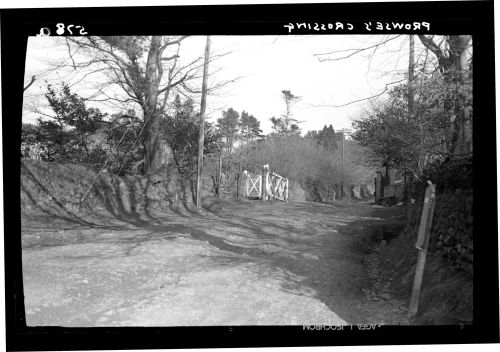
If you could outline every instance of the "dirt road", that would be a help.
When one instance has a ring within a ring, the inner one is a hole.
[[[382,297],[373,296],[372,284],[363,260],[366,256],[366,239],[372,229],[385,221],[384,209],[378,209],[367,203],[343,204],[293,203],[249,201],[245,202],[216,202],[197,213],[178,212],[154,213],[142,218],[135,216],[109,225],[92,227],[73,224],[58,225],[48,222],[23,228],[23,270],[27,324],[31,326],[42,325],[73,326],[172,326],[227,325],[287,325],[320,324],[330,325],[364,323],[381,324],[405,324],[404,305],[386,294]]]

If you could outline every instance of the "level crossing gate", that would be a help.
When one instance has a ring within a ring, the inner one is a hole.
[[[269,172],[269,165],[264,165],[261,175],[251,173],[247,171],[244,171],[245,183],[245,193],[247,198],[257,198],[263,200],[263,201],[275,199],[283,201],[288,201],[288,194],[289,182],[288,178],[283,177],[273,172]]]
[[[270,199],[277,199],[283,201],[288,201],[288,179],[281,176],[273,172],[268,172],[266,176],[267,176],[266,185],[266,196]]]
[[[247,172],[249,171],[244,171],[245,179],[245,189],[246,197],[249,198],[261,198],[262,188],[262,175],[258,175]]]

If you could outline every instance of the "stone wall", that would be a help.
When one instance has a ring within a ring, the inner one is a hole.
[[[168,171],[163,174],[157,174],[146,176],[133,176],[119,177],[103,171],[97,178],[97,172],[88,167],[76,164],[64,164],[28,159],[21,159],[21,209],[23,215],[47,215],[63,217],[73,217],[79,215],[111,214],[115,216],[137,216],[155,208],[159,209],[167,207],[177,201],[192,202],[192,192],[189,184],[183,185],[176,176],[175,170]]]
[[[383,191],[384,199],[387,199],[392,200],[392,203],[396,203],[400,202],[405,201],[406,188],[406,184],[402,182],[398,183],[396,183],[390,184],[385,186]]]

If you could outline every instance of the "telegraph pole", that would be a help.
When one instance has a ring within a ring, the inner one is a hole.
[[[415,52],[414,43],[414,35],[410,35],[409,46],[409,52],[408,75],[408,113],[411,119],[413,117],[414,109],[414,95],[413,84],[415,67],[414,50]],[[405,180],[406,194],[407,198],[406,201],[408,205],[408,211],[407,213],[408,221],[410,220],[411,214],[410,210],[411,198],[410,180],[407,176],[407,170],[405,167]],[[422,124],[419,124],[420,131],[422,139],[423,133],[423,129]],[[420,165],[420,156],[417,161]]]
[[[409,91],[408,100],[408,105],[409,113],[412,114],[413,110],[414,103],[413,88],[414,70],[415,63],[414,62],[414,35],[410,35],[409,50],[409,58],[408,79],[408,87]]]
[[[200,116],[199,139],[198,163],[197,168],[197,181],[196,200],[196,204],[197,208],[201,208],[202,177],[203,161],[204,137],[204,125],[206,105],[207,84],[208,72],[208,65],[210,53],[210,36],[207,36],[205,51],[204,69],[203,73],[202,90]]]
[[[342,136],[341,143],[341,200],[343,200],[344,180],[344,164],[345,144],[345,135],[351,134],[353,132],[349,129],[345,129],[345,128],[339,131],[340,132]]]

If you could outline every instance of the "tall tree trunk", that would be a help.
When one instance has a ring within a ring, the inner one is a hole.
[[[143,142],[144,150],[144,174],[150,174],[159,171],[162,166],[164,166],[169,155],[169,149],[167,145],[161,141],[159,129],[158,92],[158,88],[162,77],[161,62],[161,56],[163,52],[161,45],[161,36],[153,36],[149,50],[146,67],[145,82],[146,92],[143,106],[145,129]]]
[[[472,128],[472,126],[468,126],[465,108],[463,104],[464,97],[462,88],[466,82],[467,60],[467,48],[469,37],[464,35],[459,36],[450,36],[450,59],[452,62],[454,72],[453,73],[453,80],[456,88],[455,93],[455,119],[453,123],[452,148],[452,154],[466,154],[470,152],[470,144],[467,137],[469,133],[466,128]]]
[[[150,174],[159,170],[163,164],[163,157],[161,147],[161,141],[159,131],[159,124],[156,107],[147,106],[143,109],[144,111],[145,119],[149,121],[145,122],[146,123],[144,138],[144,174]]]
[[[454,85],[456,89],[453,96],[454,104],[453,112],[455,116],[452,127],[451,136],[451,145],[449,151],[450,155],[456,155],[470,153],[472,150],[472,143],[471,139],[472,133],[472,126],[467,117],[467,113],[462,103],[464,98],[461,88],[466,84],[467,60],[467,49],[471,40],[471,35],[448,36],[447,41],[450,47],[446,51],[438,46],[433,40],[432,37],[428,37],[424,35],[419,35],[421,42],[436,55],[440,69],[446,82]]]

